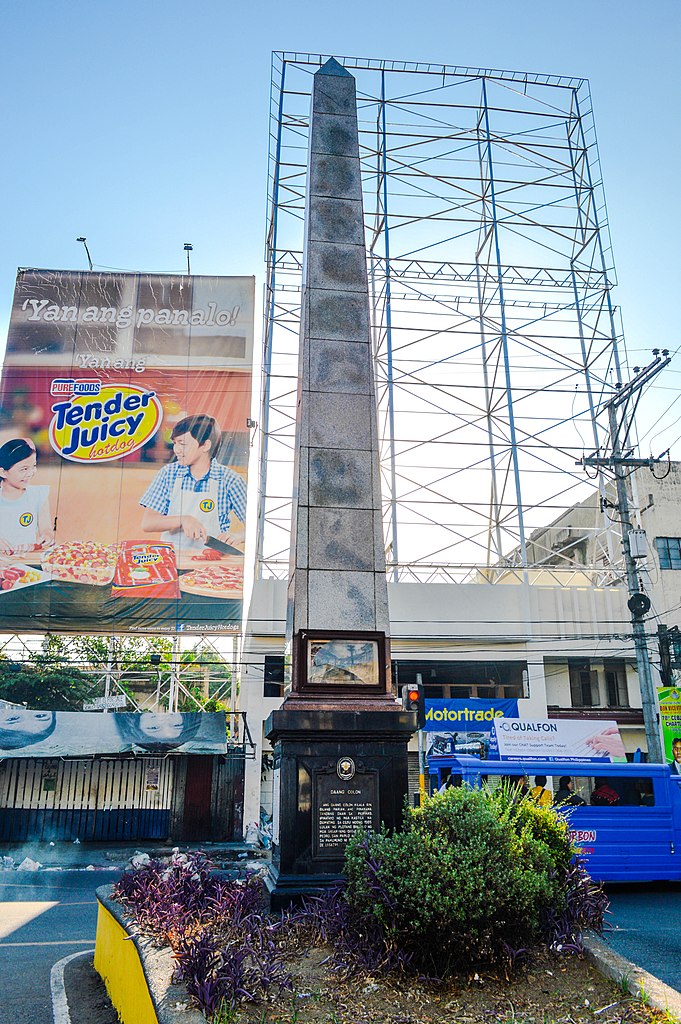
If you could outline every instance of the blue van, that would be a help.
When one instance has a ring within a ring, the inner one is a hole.
[[[569,776],[574,784],[574,791],[585,800],[585,806],[556,808],[568,816],[572,840],[592,879],[605,882],[681,881],[681,776],[672,776],[669,766],[661,764],[518,760],[489,761],[463,755],[433,755],[428,758],[431,792],[435,792],[448,782],[480,786],[485,779],[494,786],[495,777],[529,778],[531,789],[536,775],[545,775],[553,784],[553,792],[557,792],[559,777]],[[595,791],[599,789],[599,783],[607,783],[609,796],[616,795],[616,801],[605,806],[590,802]]]

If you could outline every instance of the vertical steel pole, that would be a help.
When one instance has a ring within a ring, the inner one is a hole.
[[[476,279],[478,299],[481,353],[485,404],[487,438],[490,461],[491,479],[491,492],[490,499],[493,523],[489,524],[487,558],[488,565],[492,565],[491,548],[493,530],[496,546],[496,556],[493,561],[497,562],[503,557],[503,547],[500,524],[501,513],[499,503],[496,469],[496,454],[494,440],[492,410],[492,392],[490,388],[487,354],[486,336],[484,322],[484,292],[481,282],[481,269],[478,261],[479,251],[476,255]]]
[[[600,257],[601,267],[604,279],[604,285],[610,326],[613,357],[618,382],[622,380],[621,369],[615,324],[614,311],[610,294],[611,286],[607,270],[603,246],[601,229],[598,218],[596,203],[592,203],[592,215],[596,231],[596,241]],[[577,114],[581,143],[585,153],[585,166],[589,189],[593,196],[593,184],[588,156],[588,149],[584,134],[583,125],[578,96],[575,91],[574,98],[575,107]]]
[[[179,684],[180,662],[180,651],[179,636],[176,634],[173,638],[172,657],[171,672],[170,674],[169,711],[177,712],[179,700]]]
[[[426,764],[424,744],[424,730],[419,728],[417,733],[418,739],[419,780],[419,802],[422,806],[427,795],[425,782],[426,770]],[[416,673],[416,681],[419,686],[422,686],[422,673]]]
[[[385,96],[385,70],[381,74],[382,188],[383,208],[385,270],[386,276],[385,295],[387,378],[390,462],[391,498],[391,513],[392,529],[391,534],[393,566],[392,578],[394,583],[399,581],[399,569],[397,517],[395,434],[394,391],[392,331],[390,241],[388,214],[386,109]]]
[[[262,564],[265,524],[268,459],[270,388],[275,310],[276,269],[276,257],[278,237],[278,199],[283,121],[283,107],[286,64],[284,60],[282,68],[278,112],[278,126],[275,159],[272,206],[272,230],[268,245],[268,309],[265,330],[262,374],[263,386],[261,417],[260,462],[260,481],[256,549],[256,578],[262,578]]]
[[[237,720],[234,713],[236,709],[237,701],[237,667],[239,663],[239,638],[237,634],[233,634],[232,665],[230,684],[230,705],[229,734],[232,739],[237,738]]]
[[[482,228],[482,238],[476,252],[476,285],[478,302],[481,355],[485,403],[485,415],[491,479],[490,510],[490,520],[488,528],[487,549],[487,565],[492,565],[492,537],[496,545],[496,556],[493,561],[498,563],[503,555],[503,546],[500,523],[501,515],[496,470],[496,453],[494,439],[492,407],[493,392],[490,387],[485,320],[486,267],[481,267],[481,255],[487,243],[488,232],[487,225],[488,220],[486,190],[484,175],[484,161],[480,138],[480,118],[477,125],[478,140],[477,144],[480,173]]]
[[[501,343],[504,363],[506,395],[514,481],[516,494],[521,561],[523,566],[527,566],[527,557],[521,489],[517,439],[516,435],[508,344],[508,338],[500,247],[498,218],[496,204],[495,184],[489,115],[485,77],[482,81],[483,113],[486,139],[490,197],[490,203],[492,211],[492,226],[496,264],[497,286],[500,310]]]
[[[113,677],[114,651],[114,637],[110,636],[108,640],[107,661],[105,673],[105,702],[104,712],[108,713],[109,709],[108,704],[108,699],[111,694],[111,685]]]
[[[586,243],[587,228],[582,211],[581,194],[585,183],[591,206],[595,211],[595,205],[589,170],[588,157],[576,90],[573,91],[574,110],[566,123],[566,135],[571,161],[571,167],[580,236],[580,247]],[[589,371],[581,301],[573,258],[570,265],[573,292],[590,416],[594,448],[597,452],[600,447],[596,409],[593,393],[591,375]],[[610,559],[614,558],[612,532],[605,521],[606,517],[606,507],[604,501],[606,497],[606,483],[602,469],[598,468],[598,488],[601,499],[602,515],[604,521],[606,542]],[[576,121],[577,130],[581,140],[580,148],[582,159],[587,175],[586,184],[583,172],[578,176],[576,167],[577,153],[573,147],[571,121]],[[616,340],[613,333],[613,324],[611,316],[611,339],[616,349]],[[601,263],[603,263],[603,253],[601,248]],[[607,285],[607,279],[603,282]]]

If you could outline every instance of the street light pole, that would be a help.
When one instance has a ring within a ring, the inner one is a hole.
[[[653,763],[664,763],[660,735],[659,716],[647,645],[644,619],[650,607],[650,600],[641,590],[637,566],[631,550],[630,534],[632,529],[626,468],[651,467],[661,460],[651,457],[647,459],[634,458],[622,448],[627,444],[631,421],[626,412],[626,405],[634,395],[640,396],[641,389],[672,361],[667,350],[653,349],[653,362],[642,368],[634,367],[636,376],[626,384],[617,384],[615,395],[601,408],[608,413],[611,452],[609,456],[592,455],[579,460],[582,465],[611,469],[615,478],[617,504],[622,532],[622,543],[629,596],[628,607],[631,613],[631,620],[649,761]],[[623,410],[620,424],[616,413],[619,407]]]
[[[637,565],[631,551],[630,534],[632,527],[625,467],[622,463],[622,454],[618,438],[618,430],[616,406],[613,402],[608,407],[608,416],[613,447],[612,458],[617,494],[617,502],[622,533],[622,543],[630,601],[631,620],[642,706],[649,761],[655,763],[662,763],[663,759],[659,727],[659,716],[647,645],[645,621],[643,616],[636,613],[636,609],[631,607],[631,598],[640,593],[640,589]]]

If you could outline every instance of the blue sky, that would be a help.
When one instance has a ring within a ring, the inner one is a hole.
[[[272,49],[345,54],[575,75],[590,78],[619,284],[615,298],[622,307],[629,350],[643,364],[654,345],[678,348],[676,243],[679,225],[676,179],[680,153],[676,121],[680,98],[677,68],[681,5],[677,0],[573,0],[510,0],[394,2],[390,4],[348,0],[341,4],[307,2],[231,4],[216,2],[69,0],[27,3],[5,0],[0,15],[0,32],[5,44],[0,69],[3,101],[0,122],[5,154],[0,171],[3,214],[0,254],[0,343],[4,340],[17,266],[85,269],[85,254],[75,237],[86,235],[96,268],[179,272],[185,268],[184,241],[193,243],[192,271],[213,274],[263,274],[270,57]],[[659,384],[661,401],[670,402],[680,387],[681,355]]]

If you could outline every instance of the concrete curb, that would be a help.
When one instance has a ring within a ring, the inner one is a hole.
[[[676,1020],[681,1021],[681,993],[666,984],[634,963],[614,951],[601,939],[593,933],[587,933],[584,937],[585,954],[590,963],[606,977],[646,1004],[667,1012]]]
[[[157,1024],[206,1024],[206,1018],[199,1010],[190,1007],[186,991],[183,986],[171,983],[175,964],[169,948],[159,948],[148,938],[138,934],[127,918],[121,905],[111,899],[112,885],[98,887],[96,893],[98,901],[124,932],[121,940],[131,939],[136,950],[143,977],[139,983],[141,990],[137,993],[130,991],[136,987],[134,972],[128,972],[123,979],[116,976],[108,977],[98,967],[98,960],[112,959],[116,962],[120,956],[122,942],[114,949],[107,950],[108,957],[102,956],[99,928],[97,938],[101,950],[95,949],[95,967],[103,978],[113,1004],[123,1024],[138,1024],[142,1019],[152,1021],[151,1008],[146,1016],[140,1008],[146,995],[143,990],[143,983],[147,987]]]

